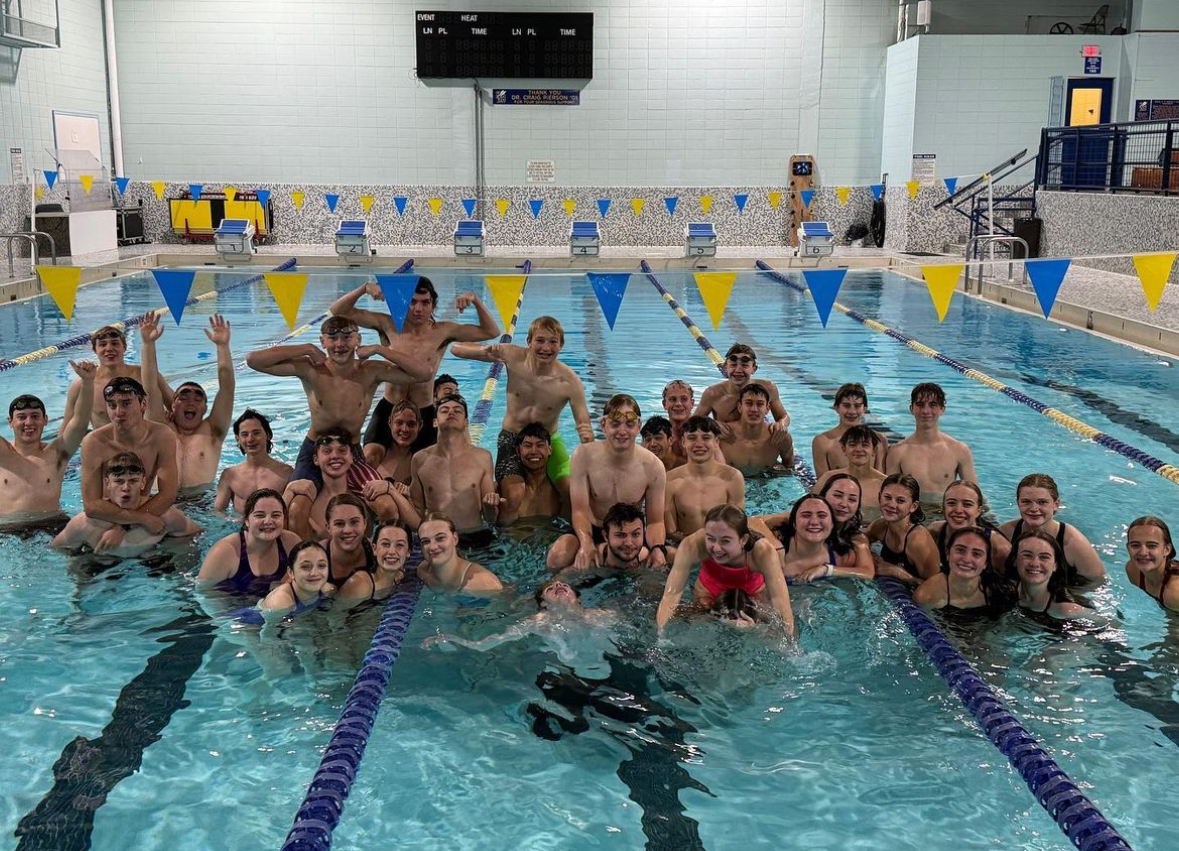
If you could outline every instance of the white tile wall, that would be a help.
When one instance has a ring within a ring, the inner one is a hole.
[[[880,172],[889,174],[890,182],[894,183],[908,178],[913,149],[914,118],[917,92],[917,79],[920,39],[913,38],[892,46],[887,51],[886,79],[882,121],[882,140],[880,164]]]

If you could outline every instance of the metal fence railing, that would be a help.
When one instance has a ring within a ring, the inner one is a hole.
[[[1099,190],[1123,192],[1169,194],[1179,193],[1179,121],[1158,120],[1073,127],[1047,128],[1042,129],[1037,182],[1039,188],[1065,190]]]

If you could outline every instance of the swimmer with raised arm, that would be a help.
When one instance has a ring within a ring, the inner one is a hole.
[[[1148,515],[1134,520],[1127,531],[1127,550],[1129,557],[1125,567],[1127,576],[1131,582],[1158,602],[1162,609],[1179,613],[1179,562],[1176,558],[1176,550],[1168,525],[1160,518]]]
[[[264,598],[284,576],[287,570],[289,553],[299,542],[299,536],[286,529],[287,515],[285,503],[277,490],[266,488],[251,493],[243,505],[241,528],[216,542],[206,555],[197,578],[198,582],[214,585],[220,590]]]
[[[98,359],[97,370],[94,375],[91,388],[92,397],[86,409],[88,416],[81,416],[87,425],[96,429],[110,422],[102,391],[112,380],[122,377],[133,379],[142,386],[144,380],[141,365],[127,364],[124,359],[127,349],[125,333],[120,326],[105,326],[91,333],[90,343]],[[72,382],[68,390],[65,410],[60,430],[64,431],[76,415],[80,415],[82,380],[78,379]],[[166,406],[170,406],[172,398],[171,390],[162,378],[157,377],[158,388]]]
[[[882,439],[874,430],[862,425],[853,425],[846,429],[838,440],[840,452],[846,460],[846,465],[829,469],[823,473],[815,473],[819,477],[812,491],[819,494],[831,477],[842,474],[854,476],[863,489],[862,508],[879,509],[879,488],[885,477],[884,473],[874,465],[874,456],[877,452]],[[828,449],[828,457],[835,457]]]
[[[947,486],[957,479],[977,482],[973,456],[969,447],[965,443],[940,432],[940,421],[946,410],[946,397],[941,387],[933,383],[921,383],[912,388],[910,408],[916,424],[915,432],[888,449],[885,472],[910,475],[918,481],[923,499],[933,502],[940,499]]]
[[[1080,530],[1054,518],[1061,506],[1058,487],[1052,477],[1041,473],[1035,473],[1024,477],[1017,486],[1017,507],[1021,516],[1000,526],[1000,532],[1010,540],[1018,539],[1026,529],[1040,528],[1055,537],[1065,555],[1064,563],[1066,583],[1070,586],[1089,583],[1098,583],[1106,579],[1106,570],[1093,545]]]
[[[726,462],[746,476],[760,475],[780,465],[783,470],[790,472],[794,461],[793,441],[788,430],[779,424],[766,424],[765,417],[771,403],[769,392],[762,383],[747,383],[739,392],[739,407],[740,421],[728,423],[728,432],[719,443]]]
[[[681,440],[687,463],[669,472],[667,478],[665,505],[665,518],[668,540],[675,543],[702,528],[707,511],[715,505],[732,504],[745,510],[745,479],[737,469],[715,460],[715,455],[721,436],[721,427],[714,419],[701,416],[691,416],[681,428]]]
[[[245,457],[244,462],[223,469],[219,479],[214,505],[216,511],[225,511],[231,503],[236,511],[241,512],[250,495],[261,489],[270,489],[282,494],[294,470],[291,466],[275,458],[270,454],[273,448],[273,432],[268,418],[248,407],[232,424],[238,448]]]
[[[427,513],[417,529],[424,560],[418,570],[418,576],[427,587],[439,593],[460,594],[467,596],[488,596],[498,594],[504,590],[503,584],[490,570],[461,556],[458,551],[459,540],[455,525],[449,517],[440,513]]]
[[[724,364],[726,379],[707,388],[702,395],[694,415],[713,416],[727,432],[729,427],[744,419],[739,407],[741,390],[752,384],[765,387],[768,407],[773,419],[770,428],[774,432],[787,430],[791,421],[781,401],[778,389],[772,381],[752,378],[758,367],[756,355],[752,348],[743,344],[734,344],[726,354]]]

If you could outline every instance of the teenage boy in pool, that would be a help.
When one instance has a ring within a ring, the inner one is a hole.
[[[94,363],[86,361],[70,361],[70,365],[79,378],[80,394],[75,416],[70,423],[63,423],[56,438],[47,444],[41,440],[48,420],[44,404],[38,397],[27,394],[16,397],[9,404],[9,424],[13,432],[13,443],[0,436],[0,482],[7,497],[0,509],[0,520],[40,519],[61,514],[60,500],[62,484],[69,460],[79,448],[90,422],[90,411],[94,397],[92,387],[97,369]]]
[[[232,502],[235,509],[240,512],[249,496],[257,490],[270,489],[283,493],[293,471],[291,466],[271,456],[273,432],[268,418],[248,407],[233,423],[233,429],[239,449],[245,457],[245,461],[222,470],[213,507],[218,511],[225,511]]]
[[[603,543],[597,546],[598,567],[621,570],[647,568],[650,564],[652,550],[645,545],[646,519],[643,512],[638,506],[627,503],[617,503],[608,510],[602,522]]]
[[[712,416],[720,423],[727,434],[731,425],[743,419],[740,409],[740,391],[749,384],[760,385],[766,389],[769,399],[769,408],[774,420],[770,425],[772,431],[784,431],[789,427],[790,419],[781,401],[777,387],[773,382],[752,378],[757,369],[756,353],[748,345],[734,344],[727,353],[724,363],[727,379],[711,386],[704,391],[694,414],[704,416]]]
[[[667,474],[665,520],[668,540],[674,543],[703,527],[705,514],[715,505],[732,504],[744,510],[745,504],[745,479],[736,468],[714,460],[715,452],[721,437],[721,427],[714,419],[694,415],[684,424],[682,442],[688,462]]]
[[[384,306],[384,296],[379,285],[372,281],[363,284],[334,302],[329,309],[333,315],[352,319],[358,326],[376,330],[383,345],[415,358],[427,366],[428,376],[411,384],[389,382],[373,413],[362,441],[364,445],[377,444],[386,451],[393,442],[388,422],[394,404],[404,398],[415,403],[421,411],[423,426],[412,448],[417,451],[433,444],[436,438],[434,405],[441,389],[434,377],[449,344],[480,342],[497,337],[502,333],[498,322],[475,293],[468,292],[456,297],[455,305],[460,314],[473,305],[479,324],[463,324],[433,319],[438,303],[438,294],[429,278],[417,275],[417,283],[400,333],[387,309],[375,311],[356,308],[356,302],[365,295]],[[457,393],[457,382],[453,390]]]
[[[817,435],[812,442],[812,456],[815,475],[821,477],[830,470],[847,467],[848,459],[841,445],[841,439],[848,429],[857,426],[864,426],[863,417],[868,411],[868,399],[865,387],[859,383],[846,383],[836,391],[833,407],[839,416],[839,422],[835,427]],[[871,462],[876,469],[883,472],[885,468],[887,448],[887,441],[882,438],[875,442]]]
[[[672,427],[670,421],[665,417],[656,415],[647,419],[640,431],[642,446],[655,454],[669,471],[683,463],[675,454],[672,448]]]
[[[134,557],[166,537],[188,537],[199,533],[202,529],[176,508],[171,506],[159,517],[162,525],[158,530],[137,523],[119,524],[90,517],[84,512],[74,516],[62,531],[53,539],[51,546],[60,549],[76,549],[86,545],[96,552],[122,557]],[[109,459],[104,467],[103,485],[112,504],[131,513],[140,507],[148,482],[143,463],[135,453],[122,452]]]
[[[116,549],[121,542],[121,536],[135,526],[141,526],[153,534],[164,533],[166,524],[163,517],[175,502],[178,486],[177,442],[174,433],[163,424],[146,420],[146,393],[137,380],[127,377],[117,377],[106,385],[103,395],[110,423],[89,433],[81,442],[81,491],[84,513],[92,520],[116,524],[104,534],[104,549]],[[124,453],[136,454],[145,473],[145,492],[149,491],[152,482],[156,482],[156,494],[132,509],[118,504],[104,493],[104,466],[113,458]]]
[[[256,371],[275,376],[293,376],[299,378],[306,394],[310,413],[310,429],[300,448],[291,482],[310,480],[318,491],[322,478],[314,462],[316,438],[330,430],[343,430],[352,444],[355,462],[349,472],[349,489],[358,494],[368,482],[381,480],[379,472],[365,461],[361,448],[355,441],[360,433],[377,389],[382,383],[405,386],[428,381],[434,374],[427,364],[401,350],[382,345],[361,346],[358,326],[352,319],[333,315],[321,325],[321,349],[311,344],[276,346],[252,352],[247,357],[247,364]],[[310,506],[305,498],[287,503],[293,528],[304,526]],[[388,362],[369,360],[373,355],[379,355]]]
[[[634,398],[626,394],[617,394],[607,402],[600,423],[606,438],[577,447],[571,459],[570,487],[573,534],[562,535],[549,550],[547,563],[550,570],[557,571],[570,567],[585,569],[598,561],[598,545],[604,541],[601,525],[611,506],[620,502],[644,506],[647,521],[646,542],[651,551],[651,567],[662,568],[667,564],[664,517],[666,480],[666,471],[661,461],[652,453],[634,443],[641,424],[641,410]]]
[[[551,437],[547,429],[539,423],[531,423],[521,429],[517,437],[517,454],[524,473],[525,490],[522,499],[516,503],[504,501],[500,504],[497,523],[502,526],[510,524],[521,518],[569,516],[569,511],[567,502],[548,477],[547,466],[552,452]]]
[[[765,423],[765,416],[772,403],[769,392],[763,384],[749,382],[740,390],[738,410],[742,419],[730,426],[727,434],[723,436],[720,445],[726,462],[746,476],[759,475],[771,470],[780,462],[786,472],[792,468],[794,457],[793,443],[789,430]]]
[[[484,346],[457,343],[450,351],[458,357],[504,364],[508,372],[507,405],[497,444],[495,476],[501,492],[510,503],[521,499],[525,488],[523,471],[516,452],[517,435],[524,426],[533,422],[540,422],[550,432],[552,449],[548,468],[549,476],[563,493],[567,493],[570,473],[570,457],[558,430],[560,415],[566,405],[570,407],[581,443],[593,443],[594,436],[583,385],[573,370],[558,360],[565,339],[563,328],[555,318],[541,315],[530,324],[525,347],[501,343]]]
[[[128,364],[124,361],[127,345],[124,332],[115,326],[104,326],[91,334],[91,346],[98,359],[97,372],[94,377],[92,391],[94,395],[90,410],[89,424],[95,429],[110,422],[102,393],[104,389],[111,380],[118,377],[130,377],[143,384],[141,365]],[[69,387],[62,424],[63,431],[73,418],[79,402],[80,380],[75,380]],[[172,391],[162,377],[157,377],[158,388],[166,406],[171,406]]]
[[[186,381],[179,385],[168,408],[157,387],[159,374],[155,344],[165,331],[158,314],[148,313],[142,319],[140,327],[144,381],[148,390],[148,417],[171,428],[176,437],[180,488],[202,487],[214,481],[221,454],[222,446],[230,428],[235,394],[235,372],[230,349],[230,324],[217,313],[209,319],[209,327],[204,333],[216,348],[218,391],[210,411],[205,390],[196,382]]]
[[[874,466],[875,453],[883,438],[868,426],[856,425],[847,429],[839,439],[840,449],[847,459],[847,465],[829,470],[819,476],[812,493],[821,495],[826,483],[835,475],[846,474],[854,476],[860,484],[861,496],[860,508],[878,509],[880,488],[886,475]]]
[[[891,447],[887,455],[886,474],[901,473],[913,476],[919,483],[923,501],[940,502],[947,485],[958,479],[978,483],[972,452],[966,443],[942,433],[939,426],[940,420],[946,409],[946,398],[943,389],[935,383],[921,383],[912,388],[910,408],[916,424],[915,432]]]

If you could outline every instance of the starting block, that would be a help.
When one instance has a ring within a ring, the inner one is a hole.
[[[714,225],[710,222],[694,223],[689,222],[685,230],[686,248],[686,256],[690,257],[699,256],[716,256],[718,240]]]
[[[571,223],[570,237],[570,256],[595,256],[599,255],[601,240],[597,221],[575,221]]]
[[[341,220],[335,235],[335,249],[338,256],[369,262],[375,252],[371,249],[370,230],[367,220]]]
[[[483,238],[484,240],[483,225],[482,220],[469,220],[467,221],[459,221],[454,232],[454,254],[461,255],[482,256],[484,252]]]
[[[832,256],[834,246],[834,235],[827,222],[815,221],[802,222],[797,232],[798,240],[798,255],[806,257]]]
[[[255,252],[254,242],[255,226],[253,222],[247,219],[226,219],[222,220],[213,235],[215,251],[225,261],[249,259]]]

